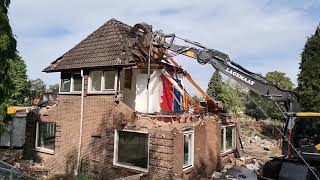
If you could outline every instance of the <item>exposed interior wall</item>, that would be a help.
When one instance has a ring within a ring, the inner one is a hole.
[[[152,74],[150,76],[149,87],[147,90],[148,75],[143,73],[139,73],[137,76],[136,87],[136,95],[135,106],[135,110],[139,112],[148,113],[160,112],[161,110],[160,104],[161,102],[162,90],[163,92],[162,82],[160,77],[161,73],[161,70],[155,69],[157,70],[153,70]]]
[[[142,70],[143,69],[133,69],[132,72],[133,72],[132,76],[131,89],[125,88],[125,70],[120,71],[120,86],[123,93],[123,102],[136,111],[145,113],[149,113],[160,112],[161,110],[160,104],[162,100],[161,99],[163,89],[162,82],[160,77],[161,73],[161,69],[153,69],[150,76],[149,89],[149,98],[147,91],[148,76],[146,73],[146,69]]]

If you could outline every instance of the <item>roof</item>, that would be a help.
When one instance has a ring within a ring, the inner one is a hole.
[[[119,21],[115,19],[111,19],[83,40],[78,44],[63,55],[50,64],[50,65],[42,71],[47,72],[57,72],[65,70],[87,68],[99,67],[112,66],[122,66],[135,64],[136,60],[132,52],[133,47],[129,48],[128,44],[132,43],[132,39],[129,38],[130,31],[132,27]]]

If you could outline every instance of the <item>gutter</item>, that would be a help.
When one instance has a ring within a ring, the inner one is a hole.
[[[75,172],[74,170],[75,175],[79,175],[78,174],[80,170],[80,161],[81,155],[82,139],[83,124],[84,110],[84,78],[83,69],[81,69],[82,85],[81,102],[81,108],[80,123],[79,140],[78,148],[78,152],[76,166]]]

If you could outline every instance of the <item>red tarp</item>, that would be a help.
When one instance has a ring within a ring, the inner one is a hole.
[[[161,97],[162,100],[161,105],[161,109],[164,111],[168,111],[172,112],[173,110],[173,85],[163,74],[160,76],[162,81],[163,87],[163,95]]]

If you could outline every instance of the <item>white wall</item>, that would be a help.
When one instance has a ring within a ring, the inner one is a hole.
[[[154,70],[152,74],[150,75],[149,90],[149,99],[148,96],[147,83],[148,75],[139,73],[136,78],[136,93],[135,106],[135,110],[139,112],[149,113],[160,112],[161,108],[160,103],[162,102],[161,97],[163,93],[163,87],[162,82],[160,77],[161,73],[161,70]]]

